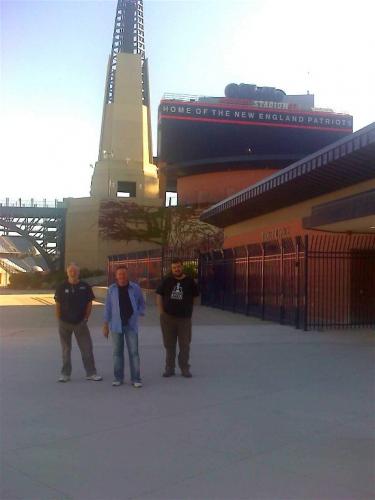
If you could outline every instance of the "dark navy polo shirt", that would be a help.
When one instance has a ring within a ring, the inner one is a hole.
[[[70,284],[67,280],[58,286],[55,293],[55,301],[60,304],[61,311],[61,315],[60,319],[63,321],[74,324],[78,324],[84,320],[88,303],[95,299],[91,286],[85,282],[80,281],[76,284]]]

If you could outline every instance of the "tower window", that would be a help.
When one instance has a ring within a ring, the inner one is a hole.
[[[117,186],[117,197],[124,197],[129,198],[136,197],[136,182],[120,181],[118,181]]]

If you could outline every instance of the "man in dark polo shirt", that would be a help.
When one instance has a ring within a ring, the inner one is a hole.
[[[179,345],[178,363],[183,377],[190,378],[191,376],[189,363],[190,347],[192,332],[192,323],[191,319],[193,310],[194,299],[199,295],[198,287],[193,278],[186,275],[183,271],[183,262],[179,259],[174,259],[171,266],[171,275],[166,276],[156,291],[156,297],[157,305],[160,315],[160,320],[163,337],[163,343],[166,350],[166,359],[165,370],[163,374],[164,377],[172,377],[175,373],[175,363],[177,340]]]
[[[94,295],[91,286],[79,279],[79,267],[72,263],[67,268],[67,280],[62,283],[57,287],[55,295],[56,307],[56,315],[59,321],[59,332],[62,351],[63,364],[60,377],[58,382],[69,382],[72,369],[71,360],[71,356],[72,334],[74,334],[81,353],[82,359],[86,373],[86,379],[92,381],[99,381],[103,378],[96,373],[92,342],[87,322],[91,312]]]

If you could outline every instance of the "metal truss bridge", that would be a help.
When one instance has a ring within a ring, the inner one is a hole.
[[[58,201],[48,202],[45,200],[38,202],[32,199],[27,201],[20,199],[11,202],[8,198],[0,203],[0,236],[12,236],[16,235],[21,236],[30,241],[45,260],[50,270],[62,269],[64,265],[65,233],[65,223],[66,209],[63,203]]]

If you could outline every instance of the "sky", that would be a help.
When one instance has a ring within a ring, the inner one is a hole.
[[[155,155],[157,106],[165,92],[221,96],[227,83],[249,83],[280,88],[288,93],[314,93],[316,107],[328,107],[340,112],[348,112],[354,116],[354,131],[375,120],[375,66],[373,62],[375,3],[371,0],[344,1],[333,0],[144,0],[146,54],[149,59],[153,134]],[[0,197],[46,199],[88,196],[93,165],[97,159],[107,61],[111,47],[116,0],[0,0],[1,124]]]

